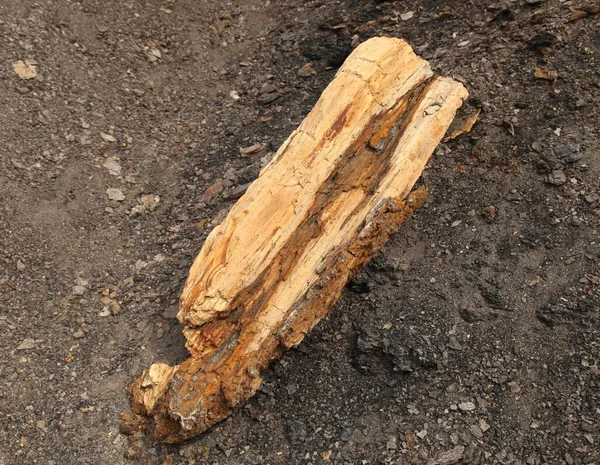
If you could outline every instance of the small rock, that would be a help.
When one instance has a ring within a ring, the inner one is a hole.
[[[257,99],[257,102],[262,105],[265,105],[270,103],[276,100],[281,96],[278,92],[272,92],[274,93],[269,93],[260,95]]]
[[[113,143],[117,141],[115,137],[113,135],[102,132],[100,134],[101,138],[107,142],[109,142]]]
[[[448,347],[451,349],[459,351],[463,350],[463,346],[458,342],[457,338],[453,335],[452,334],[449,338]]]
[[[35,340],[30,338],[25,338],[17,348],[17,350],[30,350],[35,348]]]
[[[108,296],[105,296],[101,298],[101,302],[106,306],[105,309],[109,309],[112,315],[116,315],[120,313],[120,307],[119,303],[115,300]]]
[[[14,72],[18,75],[20,79],[24,80],[28,80],[37,77],[37,70],[36,63],[32,60],[20,60],[12,64]]]
[[[150,61],[155,61],[162,58],[162,54],[160,50],[158,48],[154,47],[153,47],[148,50],[148,57]]]
[[[217,181],[208,187],[204,192],[201,198],[203,202],[208,203],[215,198],[216,195],[223,190],[224,186],[222,182],[221,181]]]
[[[484,208],[482,212],[482,216],[486,222],[491,223],[493,222],[497,215],[497,211],[495,206],[489,206]]]
[[[114,176],[120,176],[121,174],[121,167],[119,163],[118,162],[116,157],[108,157],[102,166],[108,169],[110,174]]]
[[[104,307],[104,308],[99,314],[100,317],[107,317],[111,315],[111,312],[109,308],[108,307]]]
[[[481,438],[483,437],[483,433],[481,429],[478,425],[471,425],[470,428],[471,433],[477,438]]]
[[[278,90],[275,86],[269,83],[264,83],[259,92],[259,96],[257,100],[259,104],[267,104],[272,102],[278,99],[281,95]]]
[[[312,63],[307,63],[298,71],[298,75],[302,77],[309,77],[317,74],[316,70],[314,68]]]
[[[513,381],[511,382],[509,382],[508,385],[510,389],[511,393],[515,394],[519,394],[521,392],[521,388],[519,384],[517,382]]]
[[[566,177],[565,173],[561,170],[555,169],[548,175],[547,180],[548,183],[556,186],[560,186],[566,183],[567,178]]]
[[[264,152],[266,146],[260,143],[257,143],[250,146],[244,148],[240,148],[240,154],[242,157],[246,157],[250,155],[260,154],[260,153]]]
[[[574,217],[572,217],[569,222],[570,225],[576,227],[581,227],[583,223],[583,222],[580,218]]]
[[[236,90],[231,90],[229,94],[232,99],[237,101],[238,100],[241,98],[239,94]]]
[[[17,270],[21,271],[25,270],[26,267],[24,263],[19,260],[18,260],[16,264]]]
[[[78,339],[79,339],[83,338],[85,334],[84,333],[82,330],[79,330],[73,333],[73,338]]]
[[[434,461],[434,465],[452,465],[457,463],[463,458],[465,447],[461,445],[459,445],[450,450],[443,453]]]
[[[475,404],[473,402],[467,401],[465,402],[459,403],[458,406],[460,410],[468,412],[474,411],[476,408]]]
[[[479,422],[479,426],[481,430],[483,433],[487,432],[490,428],[491,427],[484,419],[480,419]]]
[[[291,443],[295,445],[305,441],[307,436],[307,431],[306,426],[302,423],[298,421],[294,420],[289,420],[287,423],[287,432]]]
[[[120,202],[124,200],[125,200],[125,196],[121,190],[116,188],[108,188],[106,191],[107,197],[108,195],[109,200],[119,201]]]
[[[82,296],[84,295],[86,290],[84,286],[79,284],[73,286],[72,291],[73,295],[78,296]]]
[[[134,206],[131,211],[131,215],[134,216],[149,213],[155,210],[160,201],[160,196],[150,194],[142,196],[138,199],[138,205]]]
[[[179,310],[178,305],[173,305],[169,307],[162,313],[162,317],[166,320],[175,320],[177,319],[177,315]]]
[[[400,17],[403,21],[407,21],[413,18],[414,16],[414,11],[408,11],[408,12],[401,14]]]
[[[386,445],[386,449],[391,450],[396,450],[397,448],[397,438],[394,436],[393,436],[389,438],[387,443]]]
[[[223,199],[226,200],[236,200],[242,196],[246,191],[250,185],[250,183],[246,183],[235,187],[227,191],[223,194]]]
[[[262,85],[259,91],[259,94],[266,94],[270,93],[277,92],[277,87],[272,84],[267,82]]]
[[[579,147],[571,144],[558,144],[551,149],[556,157],[561,163],[566,164],[571,164],[577,162],[583,158],[583,154],[580,150]]]

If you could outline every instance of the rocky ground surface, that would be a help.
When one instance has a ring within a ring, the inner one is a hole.
[[[428,464],[590,465],[600,463],[600,239],[598,235],[600,215],[600,13],[584,0],[437,1],[165,0],[1,0],[0,17],[0,464]],[[473,131],[439,146],[422,179],[430,191],[429,201],[346,289],[339,303],[298,348],[270,366],[260,392],[225,421],[193,441],[170,447],[119,434],[119,414],[128,411],[126,388],[153,360],[175,363],[185,358],[181,328],[173,316],[187,271],[206,236],[312,106],[353,46],[374,35],[402,36],[441,73],[463,81],[472,94],[462,118],[482,109]]]

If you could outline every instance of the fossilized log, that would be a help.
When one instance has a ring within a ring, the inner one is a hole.
[[[149,417],[155,438],[168,442],[178,442],[203,431],[227,416],[236,407],[255,393],[261,382],[260,373],[272,359],[301,342],[306,333],[327,313],[348,281],[422,201],[425,195],[424,188],[410,193],[428,159],[468,94],[462,85],[450,79],[434,77],[428,63],[416,56],[405,41],[388,38],[374,38],[362,44],[351,54],[300,127],[285,142],[272,161],[207,238],[190,271],[180,302],[179,320],[185,324],[184,332],[191,357],[176,367],[154,363],[130,388],[134,412]]]

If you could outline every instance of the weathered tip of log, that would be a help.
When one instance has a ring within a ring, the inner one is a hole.
[[[185,326],[184,331],[191,357],[176,367],[154,363],[130,388],[134,412],[148,416],[156,438],[166,442],[178,442],[202,432],[231,413],[233,409],[255,393],[261,382],[260,373],[272,360],[299,343],[336,301],[348,280],[362,267],[422,202],[427,192],[423,188],[410,192],[458,109],[468,95],[461,83],[434,76],[427,62],[416,56],[408,44],[400,39],[374,38],[355,48],[308,116],[277,152],[276,156],[208,237],[192,267],[182,295],[178,317]]]

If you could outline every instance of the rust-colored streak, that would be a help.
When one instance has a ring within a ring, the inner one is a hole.
[[[326,132],[326,139],[330,140],[337,136],[344,127],[347,121],[350,108],[351,107],[347,106],[343,110],[332,125],[330,129]]]
[[[370,124],[365,125],[367,129],[341,157],[335,168],[318,190],[312,205],[306,214],[304,220],[290,237],[273,261],[273,265],[260,274],[252,284],[240,292],[233,300],[232,307],[237,308],[245,307],[243,312],[236,312],[244,316],[239,322],[242,327],[249,321],[256,319],[258,314],[263,310],[278,283],[287,280],[311,241],[320,235],[327,222],[321,221],[321,217],[328,204],[334,203],[342,193],[358,187],[370,195],[376,190],[382,177],[388,170],[391,157],[398,142],[406,129],[406,125],[421,101],[429,84],[429,80],[416,87],[395,106],[391,111],[373,116]],[[384,131],[387,133],[394,132],[393,138],[387,140],[381,149],[373,149],[369,144],[370,139]],[[360,209],[364,207],[367,197],[363,201],[349,216],[346,221]],[[342,114],[335,122],[343,121]],[[243,304],[253,302],[251,307]],[[237,314],[230,317],[236,318]]]
[[[192,357],[197,358],[206,355],[223,344],[233,333],[237,331],[238,327],[235,323],[227,319],[218,319],[207,323],[200,328],[202,329],[187,328],[183,331],[188,341],[186,345]]]

